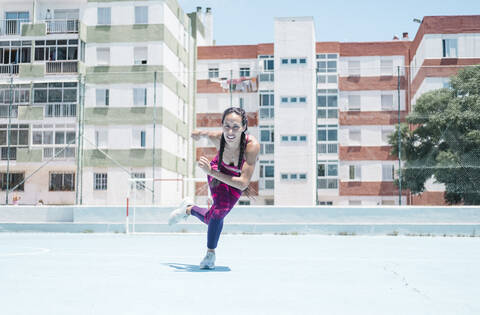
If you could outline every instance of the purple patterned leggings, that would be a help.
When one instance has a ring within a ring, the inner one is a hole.
[[[198,218],[199,220],[208,225],[207,240],[207,245],[208,249],[216,249],[218,242],[223,226],[223,221],[224,217],[228,214],[229,210],[223,211],[214,211],[214,204],[210,209],[202,208],[194,205],[191,209],[191,214]]]

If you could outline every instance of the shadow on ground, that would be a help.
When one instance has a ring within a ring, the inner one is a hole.
[[[232,270],[227,266],[215,266],[215,269],[200,269],[199,265],[194,265],[178,263],[163,263],[163,265],[165,265],[175,270],[173,271],[180,272],[228,272]]]

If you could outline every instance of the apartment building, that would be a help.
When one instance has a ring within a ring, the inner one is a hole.
[[[402,38],[389,41],[344,43],[340,42],[316,42],[312,18],[302,17],[276,18],[274,22],[274,42],[270,44],[198,47],[196,113],[197,127],[208,129],[218,127],[221,112],[231,105],[244,107],[251,118],[249,130],[261,142],[261,152],[253,180],[257,183],[258,195],[255,200],[243,198],[242,203],[290,205],[378,205],[413,204],[434,205],[443,204],[443,187],[431,179],[427,186],[427,191],[414,197],[404,190],[399,191],[394,182],[399,166],[397,158],[391,155],[388,139],[399,120],[403,122],[422,93],[448,85],[449,76],[455,74],[459,68],[480,63],[480,16],[441,16],[424,18],[413,42],[405,32]],[[197,147],[197,158],[201,155],[213,156],[215,149],[206,141]],[[200,201],[206,198],[205,184],[198,183],[197,196]],[[255,82],[255,89],[243,89],[243,82]]]
[[[1,202],[6,203],[7,189],[19,185],[7,195],[10,204],[14,196],[21,197],[19,204],[34,204],[41,200],[45,204],[124,204],[127,196],[133,189],[137,203],[176,204],[184,195],[193,194],[193,184],[183,184],[180,179],[193,176],[193,145],[189,139],[194,117],[194,101],[196,44],[212,45],[212,32],[204,25],[211,26],[211,12],[186,15],[175,0],[142,1],[66,0],[60,1],[26,0],[10,1],[0,0],[0,13],[3,19],[0,24],[0,90]],[[176,178],[178,182],[150,181],[140,182],[132,187],[128,180],[132,178]]]

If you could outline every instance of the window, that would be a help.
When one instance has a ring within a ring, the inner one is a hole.
[[[356,146],[361,145],[361,130],[359,129],[349,129],[349,144],[352,146]]]
[[[382,165],[382,180],[385,181],[393,181],[394,177],[394,165]]]
[[[3,33],[6,35],[16,35],[21,33],[21,24],[25,22],[29,22],[29,13],[28,11],[22,12],[10,11],[12,12],[5,12],[5,21],[2,21],[3,25],[2,28],[4,28]]]
[[[94,190],[107,190],[107,173],[94,173]]]
[[[351,76],[360,76],[360,61],[350,60],[348,62],[348,75]]]
[[[244,98],[243,97],[239,97],[239,107],[243,109],[244,109]]]
[[[330,154],[334,154],[338,153],[338,125],[334,124],[335,125],[318,125],[317,130],[317,142],[318,140],[317,147],[318,153],[325,154],[325,153]]]
[[[146,47],[135,47],[134,50],[134,64],[137,65],[143,65],[147,64],[148,54],[148,48]]]
[[[1,160],[16,160],[17,148],[27,148],[29,144],[29,124],[10,124],[10,149],[8,149],[7,135],[8,133],[8,125],[3,123],[0,127],[0,140],[1,156]]]
[[[99,130],[95,130],[95,146],[99,148],[104,148],[108,146],[108,130],[106,129],[97,129]]]
[[[74,191],[75,175],[74,173],[50,173],[50,176],[49,191]]]
[[[219,68],[209,68],[208,70],[208,74],[209,78],[218,78],[219,76]]]
[[[319,89],[317,96],[317,112],[318,118],[333,118],[338,119],[338,89]]]
[[[110,25],[111,23],[111,8],[107,7],[101,7],[97,8],[97,24],[100,25]]]
[[[361,99],[360,95],[348,95],[348,110],[351,111],[360,111],[361,107]]]
[[[317,181],[318,189],[338,189],[338,160],[319,160],[317,166]]]
[[[239,200],[239,203],[237,204],[242,205],[250,205],[250,201],[248,200]]]
[[[299,60],[299,64],[306,64],[306,58],[300,58]]]
[[[108,65],[110,62],[110,48],[98,48],[96,49],[97,55],[97,65]]]
[[[260,169],[260,173],[259,188],[262,189],[274,189],[274,162],[273,160],[267,161],[269,160],[261,160],[260,162],[259,160]]]
[[[390,95],[381,95],[381,109],[384,111],[389,111],[394,110],[394,99],[392,94],[388,94]]]
[[[18,105],[30,105],[30,84],[17,84],[13,85],[13,89],[11,91],[9,83],[4,85],[0,85],[0,118],[8,118],[10,113],[10,117],[15,118],[18,116]],[[12,102],[12,105],[10,109],[10,102]]]
[[[292,96],[290,97],[281,97],[281,103],[286,104],[306,104],[306,97],[304,96]]]
[[[390,143],[389,142],[389,137],[392,135],[394,131],[391,129],[382,129],[382,141],[386,144]]]
[[[393,74],[393,60],[387,59],[383,59],[381,60],[380,61],[380,65],[381,75],[384,76],[392,76]]]
[[[136,185],[136,190],[145,190],[145,181],[140,180],[136,180],[138,181],[135,181]],[[144,172],[138,172],[136,173],[132,173],[131,176],[134,179],[145,179],[146,177]]]
[[[338,58],[337,54],[327,54],[329,55],[323,54],[319,54],[321,55],[317,55],[317,71],[320,73],[336,73],[337,71],[337,62]]]
[[[132,142],[132,146],[135,148],[145,148],[146,144],[146,131],[144,130],[137,129],[133,129],[132,134],[133,141]]]
[[[458,57],[457,50],[457,44],[458,40],[456,39],[444,39],[442,40],[443,56],[445,58],[456,58]]]
[[[349,179],[351,180],[360,181],[361,179],[361,165],[349,165]]]
[[[259,126],[260,132],[260,154],[273,154],[274,152],[274,127],[271,125],[261,125]]]
[[[282,135],[281,138],[281,142],[285,144],[306,144],[307,138],[307,136],[305,135],[289,135],[291,136],[286,135]]]
[[[148,24],[148,6],[135,6],[135,24]]]
[[[281,173],[281,180],[284,181],[290,180],[291,181],[297,181],[302,182],[307,180],[307,174],[305,173]]]
[[[13,65],[7,68],[4,65],[3,74],[8,73],[17,74],[19,70],[18,64],[23,63],[31,63],[31,57],[32,41],[28,40],[24,41],[16,40],[18,41],[2,41],[0,44],[0,64],[5,65]],[[8,21],[2,21],[7,23],[8,25]],[[0,35],[1,33],[1,25],[0,27]]]
[[[109,89],[96,89],[96,106],[108,106],[109,104]]]
[[[76,124],[34,124],[32,127],[32,147],[42,147],[43,159],[68,159],[75,158],[76,138]]]
[[[18,185],[20,185],[13,191],[24,191],[24,173],[15,173],[9,172],[8,177],[8,189],[10,190]],[[0,173],[0,187],[2,191],[6,191],[7,187],[7,173]]]
[[[273,71],[274,69],[274,60],[272,59],[267,59],[263,60],[263,70],[266,71]]]
[[[147,104],[147,89],[145,88],[134,88],[133,91],[133,100],[134,106],[146,106]]]
[[[262,119],[273,119],[274,117],[274,95],[273,91],[260,91],[259,96],[260,97],[259,101],[260,107],[259,112],[261,120]]]
[[[250,75],[250,68],[248,67],[242,67],[244,68],[240,68],[240,77],[249,77]]]
[[[297,64],[297,59],[295,58],[291,58],[290,61],[291,64]]]
[[[78,49],[79,43],[78,39],[71,39],[69,40],[39,40],[35,41],[35,52],[34,56],[36,61],[47,61],[78,60]]]
[[[282,64],[288,64],[288,59],[282,58],[281,61]]]
[[[354,206],[352,205],[358,206],[362,205],[362,200],[349,200],[348,203],[349,205]]]

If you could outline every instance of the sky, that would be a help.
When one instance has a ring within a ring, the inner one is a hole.
[[[425,16],[448,15],[480,15],[480,0],[459,0],[453,1],[431,0],[405,0],[401,1],[381,0],[352,0],[348,1],[336,0],[323,1],[318,0],[177,0],[186,13],[195,11],[197,6],[201,6],[204,12],[206,7],[212,7],[214,23],[214,37],[217,45],[239,45],[265,43],[272,43],[274,38],[273,21],[275,17],[302,16],[313,16],[317,41],[363,42],[372,41],[389,41],[396,35],[401,38],[403,32],[408,32],[410,39],[414,38],[419,26],[413,19],[421,19]]]

